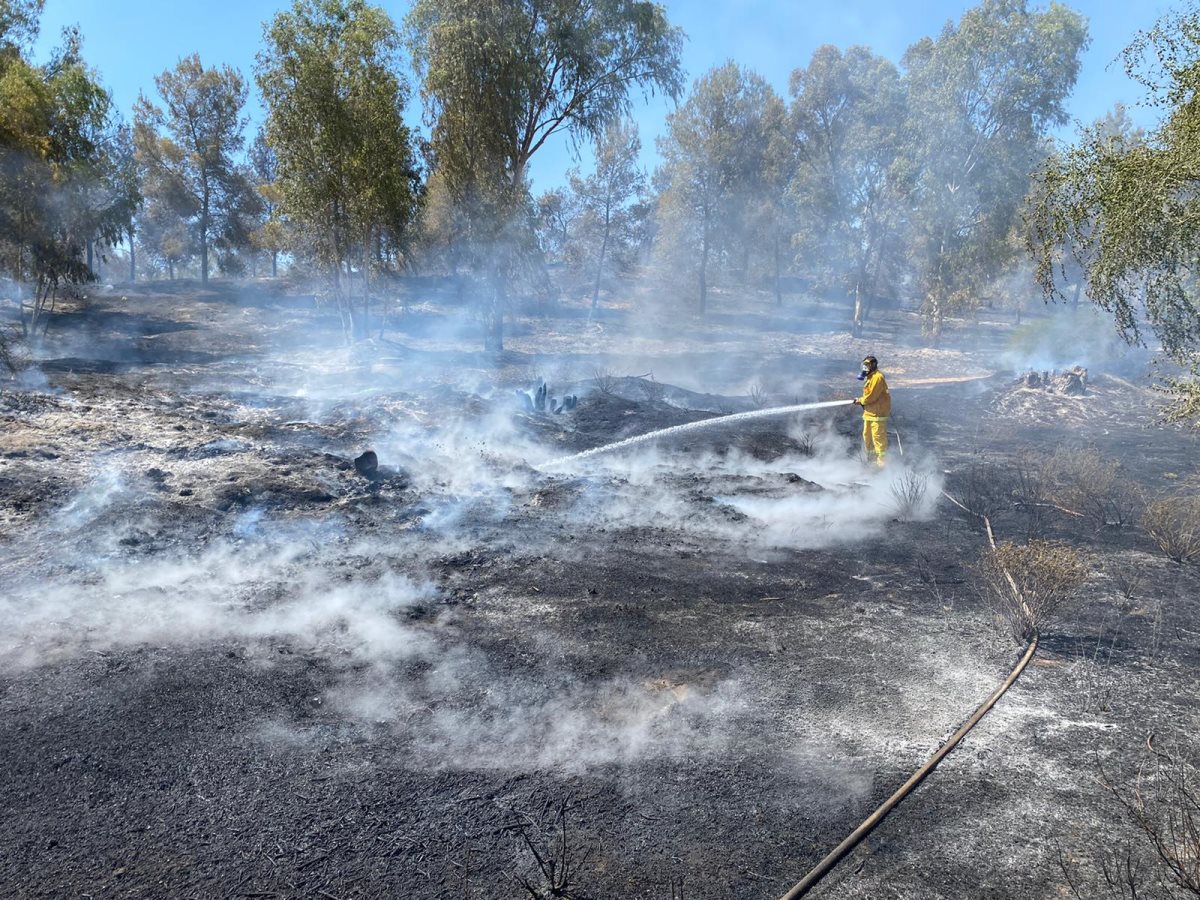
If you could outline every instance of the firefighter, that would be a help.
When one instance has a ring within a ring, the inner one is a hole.
[[[864,381],[862,396],[853,400],[854,404],[863,407],[863,442],[867,458],[880,466],[884,464],[888,444],[887,423],[891,410],[891,399],[886,381],[874,356],[868,356],[864,358],[858,380]]]

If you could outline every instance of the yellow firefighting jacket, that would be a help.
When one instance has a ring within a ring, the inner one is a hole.
[[[863,395],[858,399],[863,408],[863,418],[886,418],[890,416],[891,408],[891,400],[887,384],[882,372],[877,369],[865,381],[863,388]]]

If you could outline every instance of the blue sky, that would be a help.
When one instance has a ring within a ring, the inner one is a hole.
[[[862,43],[897,62],[908,45],[926,35],[936,35],[947,20],[956,19],[972,4],[942,0],[901,4],[884,0],[839,0],[833,3],[790,0],[666,0],[667,16],[689,34],[683,57],[689,80],[730,59],[759,72],[785,97],[790,71],[807,63],[815,47],[828,43],[843,47]],[[263,22],[291,4],[285,0],[211,0],[188,3],[165,3],[153,0],[46,0],[42,32],[35,52],[43,60],[57,42],[61,27],[77,23],[83,32],[85,57],[99,72],[127,119],[140,90],[153,96],[153,76],[174,65],[181,57],[197,51],[206,65],[229,64],[240,69],[250,82],[255,55],[261,44]],[[1120,100],[1133,108],[1143,92],[1124,75],[1117,56],[1138,30],[1148,28],[1173,5],[1157,0],[1121,3],[1092,0],[1067,4],[1087,16],[1092,42],[1083,60],[1080,77],[1068,108],[1080,123],[1095,120]],[[535,158],[531,173],[536,191],[562,183],[566,171],[576,163],[566,141],[544,147]],[[635,115],[641,131],[646,166],[655,162],[654,139],[661,133],[668,104],[660,98],[637,106]],[[399,22],[407,11],[408,3],[385,0],[380,4]],[[1145,125],[1154,123],[1149,110],[1133,110],[1135,121]],[[249,116],[258,121],[263,115],[253,88]],[[420,114],[415,91],[409,118],[416,124]],[[1070,128],[1059,136],[1069,139]]]

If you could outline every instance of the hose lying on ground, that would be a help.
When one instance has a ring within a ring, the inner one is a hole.
[[[782,900],[794,900],[803,896],[832,870],[835,865],[860,843],[908,794],[912,792],[974,727],[1017,680],[1035,654],[1038,644],[1038,635],[1035,631],[1021,658],[1005,680],[975,711],[945,743],[897,790],[783,896]],[[1010,573],[1004,569],[1004,574],[1019,604],[1025,606],[1022,594]],[[994,551],[996,544],[989,518],[979,515],[985,525],[989,544]],[[970,514],[978,516],[943,490],[942,495]]]
[[[793,900],[803,896],[872,831],[887,814],[905,798],[978,723],[1019,677],[1035,654],[1038,644],[1038,635],[1035,631],[1021,658],[1005,680],[975,711],[951,737],[893,794],[795,885],[781,900]],[[655,431],[541,464],[538,468],[545,470],[614,451],[662,437],[744,420],[791,414],[816,409],[848,405],[853,401],[841,400],[774,408],[711,418]],[[1023,597],[1010,572],[1003,571],[1018,603],[1024,607]],[[995,551],[996,544],[989,519],[981,515],[991,547]],[[943,490],[942,495],[969,514],[977,515]]]

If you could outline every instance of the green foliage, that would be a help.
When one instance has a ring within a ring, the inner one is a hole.
[[[247,94],[245,80],[231,67],[205,68],[195,53],[154,79],[163,104],[162,108],[141,96],[135,107],[134,137],[139,162],[145,173],[146,191],[166,227],[172,212],[186,222],[200,254],[202,282],[207,283],[210,268],[209,255],[213,242],[219,242],[219,250],[226,251],[245,245],[240,221],[247,205],[253,203],[253,193],[234,159],[243,147],[245,119],[241,113]]]
[[[1080,271],[1089,299],[1113,315],[1119,333],[1132,344],[1144,342],[1143,329],[1148,325],[1169,357],[1194,369],[1200,342],[1200,306],[1197,302],[1196,270],[1200,257],[1200,207],[1195,198],[1200,178],[1200,110],[1194,89],[1200,84],[1200,10],[1193,2],[1183,12],[1139,36],[1125,52],[1126,70],[1150,90],[1150,101],[1164,110],[1163,124],[1145,136],[1104,121],[1084,130],[1076,144],[1052,156],[1042,171],[1030,211],[1030,249],[1035,259],[1037,279],[1050,299],[1063,297],[1069,265]],[[1166,385],[1179,398],[1175,413],[1192,418],[1196,388],[1185,379],[1173,379]]]
[[[5,49],[18,51],[33,43],[39,32],[40,18],[46,0],[0,0],[0,53]]]
[[[1012,238],[1029,184],[1029,174],[1042,158],[1046,129],[1066,122],[1064,103],[1077,77],[1080,54],[1088,43],[1084,18],[1063,6],[1053,5],[1041,12],[1029,12],[1023,0],[985,0],[954,24],[947,24],[937,39],[925,38],[908,49],[904,61],[919,174],[912,221],[912,246],[929,334],[938,339],[946,315],[975,303],[983,288],[1014,260],[1019,246]]]
[[[903,246],[903,232],[915,175],[914,150],[906,124],[907,104],[905,89],[896,66],[861,46],[852,47],[844,53],[829,45],[816,49],[808,66],[792,72],[790,88],[793,98],[791,115],[799,149],[797,167],[788,191],[796,216],[793,244],[799,266],[816,286],[840,289],[855,297],[854,331],[861,331],[870,297],[879,293],[883,284],[899,281]]]
[[[638,163],[641,144],[635,124],[618,122],[610,126],[597,143],[595,172],[584,180],[576,173],[571,176],[571,187],[579,211],[575,234],[584,258],[590,265],[593,275],[592,309],[598,308],[601,288],[608,270],[619,272],[627,270],[632,264],[638,241],[642,210],[639,204],[646,187],[645,175]]]
[[[706,306],[711,264],[728,265],[744,251],[763,197],[773,189],[767,175],[773,171],[769,153],[782,145],[786,127],[786,110],[782,100],[760,76],[729,62],[698,79],[686,103],[667,117],[667,134],[658,141],[663,164],[655,178],[661,190],[658,204],[659,254],[672,268],[682,267],[694,273],[698,284],[698,308],[702,313]]]
[[[607,125],[628,111],[630,91],[635,87],[676,97],[682,88],[679,61],[682,33],[669,25],[661,5],[640,0],[600,0],[586,4],[565,0],[416,0],[407,19],[408,42],[421,80],[427,117],[432,127],[432,172],[429,187],[431,242],[453,248],[453,258],[490,281],[490,295],[484,305],[485,347],[500,350],[507,284],[519,267],[522,248],[534,245],[530,231],[532,212],[526,182],[527,163],[552,135],[565,132],[576,138],[600,136]]]
[[[290,10],[278,13],[266,28],[266,45],[258,57],[256,77],[269,111],[265,132],[266,142],[277,157],[277,172],[272,183],[278,199],[273,228],[278,238],[278,223],[285,218],[299,245],[328,271],[332,291],[348,336],[365,337],[370,297],[368,274],[382,265],[385,253],[401,257],[417,207],[417,175],[410,132],[402,119],[410,88],[398,71],[400,38],[393,22],[383,10],[360,0],[296,0]],[[361,308],[352,299],[352,268],[357,267],[360,277]]]
[[[1161,387],[1170,397],[1167,416],[1170,421],[1200,423],[1200,363],[1193,363],[1187,376],[1169,376],[1163,379]]]
[[[585,4],[567,0],[416,0],[407,20],[411,51],[422,80],[422,92],[431,121],[440,127],[445,116],[472,110],[482,118],[468,133],[469,122],[446,122],[440,140],[444,143],[484,141],[493,144],[493,152],[509,166],[509,179],[521,183],[528,161],[552,134],[566,130],[577,136],[601,137],[606,126],[629,111],[629,91],[635,86],[677,97],[682,87],[679,57],[683,34],[669,25],[661,5],[639,0],[606,0]]]
[[[272,278],[278,274],[278,255],[287,249],[289,238],[287,225],[281,206],[283,196],[278,183],[279,175],[278,156],[268,142],[264,133],[260,131],[250,149],[250,176],[259,198],[260,205],[259,209],[260,215],[249,238],[254,247],[270,255]]]
[[[95,242],[114,244],[122,238],[139,199],[136,178],[131,177],[127,135],[119,129],[112,113],[111,97],[81,58],[81,39],[76,31],[65,30],[63,44],[46,66],[35,66],[23,56],[23,48],[36,34],[41,2],[7,2],[0,6],[0,268],[19,284],[34,283],[32,300],[22,304],[22,327],[27,336],[45,332],[60,284],[85,282],[92,277],[84,252]]]

